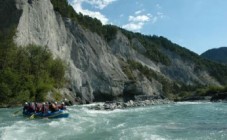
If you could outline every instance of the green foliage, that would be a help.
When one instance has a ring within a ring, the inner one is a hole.
[[[122,29],[121,30],[130,40],[134,38],[138,39],[139,41],[143,46],[146,50],[146,52],[142,54],[144,55],[150,59],[158,63],[161,63],[165,65],[169,65],[171,64],[171,60],[169,59],[167,55],[166,55],[160,51],[161,47],[161,45],[153,41],[150,36],[143,35],[139,33],[135,33]],[[137,47],[133,47],[135,50],[139,51]]]
[[[6,34],[4,38],[9,38],[5,39],[1,38],[2,42],[0,44],[0,87],[0,103],[11,103],[15,104],[30,100],[43,101],[45,100],[46,94],[48,92],[55,88],[59,88],[63,86],[65,81],[64,79],[65,67],[63,63],[59,58],[53,59],[52,55],[47,48],[42,47],[34,45],[30,45],[26,47],[17,47],[13,42],[12,37],[13,37],[12,33],[14,33],[14,29],[12,27],[11,31]]]
[[[65,82],[66,82],[64,78],[64,74],[66,70],[66,67],[63,62],[60,58],[56,58],[52,63],[50,63],[49,71],[51,78],[52,76],[55,81],[55,87],[58,88],[63,86]]]
[[[55,101],[61,101],[62,100],[62,96],[59,92],[54,90],[52,94],[53,97]]]
[[[207,87],[202,87],[197,89],[196,91],[196,95],[203,96],[211,96],[217,93],[222,92],[227,92],[227,85],[226,87],[214,86],[209,86]]]
[[[115,37],[117,33],[118,27],[111,25],[104,25],[103,28],[102,33],[104,37],[108,42],[115,38]]]
[[[45,96],[47,92],[54,88],[58,88],[63,86],[65,81],[64,78],[65,67],[60,59],[53,59],[53,58],[50,52],[42,47],[38,46],[30,45],[30,46],[23,48],[12,46],[11,45],[10,50],[4,51],[6,52],[3,58],[1,56],[0,59],[2,60],[3,64],[0,70],[0,82],[1,80],[0,88],[1,96],[0,100],[4,102],[9,98],[16,98],[22,101],[29,99],[38,100],[36,101],[41,101],[45,100]],[[5,48],[9,49],[8,47]]]
[[[112,25],[102,25],[101,21],[96,18],[92,18],[86,15],[84,15],[81,13],[76,13],[72,6],[69,4],[67,0],[51,0],[53,6],[55,11],[59,12],[63,17],[69,18],[74,21],[78,23],[83,27],[90,30],[90,31],[95,32],[108,41],[112,40],[115,36],[117,32],[117,27]]]
[[[151,69],[146,66],[144,66],[140,63],[132,60],[128,60],[127,62],[129,66],[128,65],[127,71],[124,70],[125,68],[123,67],[123,72],[127,75],[129,79],[134,80],[135,80],[134,75],[133,75],[131,70],[137,70],[146,77],[148,78],[148,80],[152,81],[153,79],[160,82],[163,86],[163,89],[162,89],[165,96],[169,96],[169,95],[174,93],[178,91],[179,90],[178,86],[177,86],[169,80],[159,73],[154,71],[154,70]]]

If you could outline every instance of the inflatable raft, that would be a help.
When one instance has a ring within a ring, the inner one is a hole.
[[[23,115],[25,116],[33,119],[34,118],[67,118],[69,115],[66,110],[59,110],[54,112],[48,111],[46,112],[48,113],[37,112],[36,114],[35,112],[23,111]]]

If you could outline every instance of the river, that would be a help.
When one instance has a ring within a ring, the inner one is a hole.
[[[0,140],[79,140],[210,140],[227,140],[227,103],[192,102],[181,102],[183,103],[178,103],[163,105],[158,105],[146,107],[132,108],[122,110],[106,111],[101,111],[89,110],[86,105],[82,106],[74,106],[66,108],[70,114],[69,118],[57,119],[28,119],[22,116],[21,113],[15,115],[14,112],[20,108],[8,109],[0,109]]]

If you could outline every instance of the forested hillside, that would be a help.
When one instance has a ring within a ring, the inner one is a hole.
[[[205,52],[201,54],[201,56],[209,60],[225,64],[227,64],[227,47],[223,47],[219,48],[213,49],[208,50]]]

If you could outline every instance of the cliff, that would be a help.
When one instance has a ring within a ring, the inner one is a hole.
[[[181,91],[183,87],[191,86],[222,85],[227,82],[220,79],[219,75],[214,73],[215,69],[206,69],[214,64],[201,58],[196,54],[170,41],[163,37],[151,36],[147,36],[130,32],[114,26],[116,32],[108,39],[103,35],[88,28],[82,24],[79,19],[75,20],[64,15],[59,11],[55,9],[50,0],[2,0],[2,7],[11,1],[17,8],[13,10],[22,11],[19,15],[14,38],[14,42],[19,46],[25,46],[30,44],[34,44],[48,47],[55,57],[59,57],[64,61],[67,66],[66,77],[68,81],[64,89],[61,90],[62,94],[74,97],[80,97],[84,103],[88,102],[114,100],[121,100],[125,97],[133,98],[138,95],[153,96],[161,96],[170,97],[179,94],[175,92]],[[4,7],[1,13],[4,13]],[[106,28],[101,25],[102,29]]]

